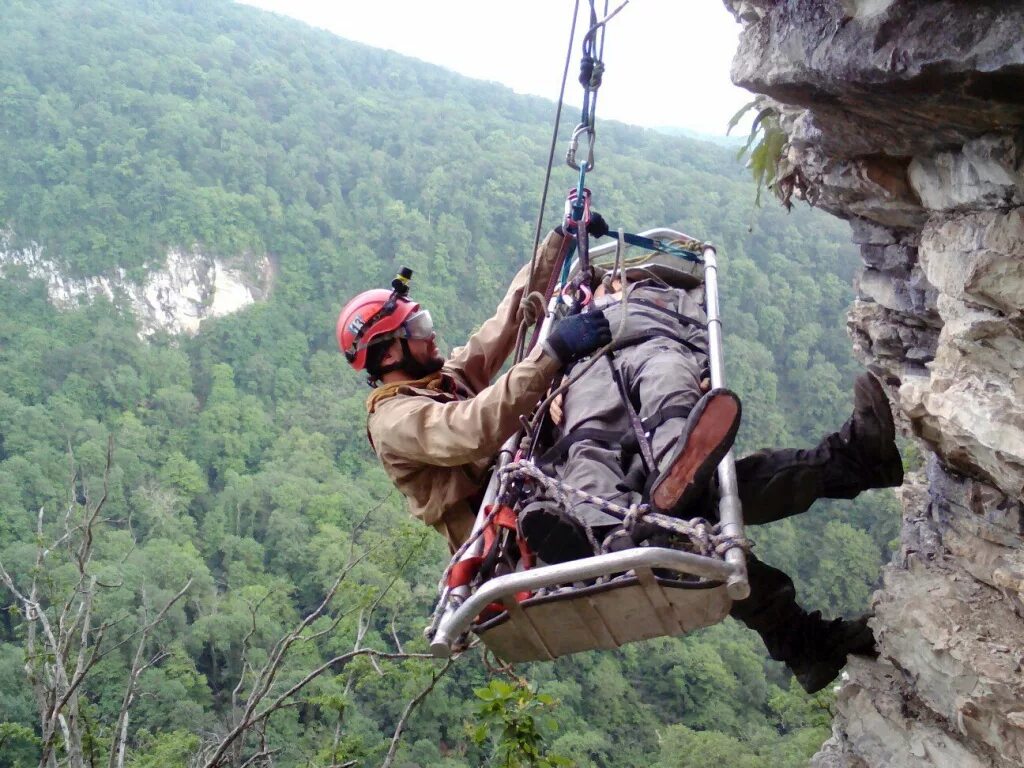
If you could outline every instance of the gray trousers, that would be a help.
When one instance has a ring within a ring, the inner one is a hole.
[[[641,420],[650,421],[670,408],[692,408],[701,395],[700,382],[703,360],[686,346],[670,338],[659,337],[616,351],[612,360],[602,359],[572,385],[564,401],[563,435],[604,434],[573,442],[554,468],[556,476],[573,487],[624,506],[641,502],[640,493],[623,488],[627,473],[640,461],[639,453],[634,451],[624,456],[621,446],[624,440],[632,439],[635,434],[620,389],[620,382]],[[683,432],[686,416],[679,416],[663,422],[655,429],[650,442],[655,461],[659,466]],[[580,522],[592,528],[613,525],[619,521],[590,504],[576,501],[568,512]]]

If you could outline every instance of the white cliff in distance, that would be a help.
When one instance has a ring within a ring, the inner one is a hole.
[[[272,275],[272,266],[268,256],[246,259],[246,268],[226,264],[223,260],[206,256],[196,245],[188,250],[170,249],[162,268],[150,271],[142,283],[132,282],[123,268],[104,275],[77,278],[64,275],[56,261],[47,258],[42,247],[35,244],[21,250],[10,247],[11,233],[0,231],[0,273],[6,273],[11,267],[22,267],[31,278],[45,280],[49,301],[59,308],[70,308],[103,296],[116,305],[131,311],[139,323],[139,335],[145,337],[161,330],[174,334],[196,334],[203,319],[227,315],[264,298],[269,291]]]

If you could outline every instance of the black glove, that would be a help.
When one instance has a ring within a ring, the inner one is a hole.
[[[602,216],[596,212],[592,212],[589,224],[587,230],[589,235],[595,238],[599,238],[608,234],[610,230],[608,225]],[[562,236],[566,235],[565,234],[563,223],[555,227],[555,232]]]
[[[558,323],[544,342],[544,349],[563,366],[571,364],[611,342],[611,333],[609,324],[602,310],[569,316]]]
[[[587,230],[589,235],[595,238],[603,237],[609,233],[609,226],[600,214],[596,212],[592,212],[589,224]]]

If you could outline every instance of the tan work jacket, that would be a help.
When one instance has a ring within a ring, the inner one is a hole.
[[[531,413],[561,367],[539,347],[490,385],[513,349],[522,315],[521,300],[527,294],[528,266],[519,271],[496,311],[445,364],[439,380],[403,383],[369,398],[367,428],[374,448],[388,476],[407,498],[411,513],[444,534],[453,550],[469,537],[476,513],[473,502],[478,501],[490,463],[506,440],[516,431],[521,416]],[[530,290],[544,291],[564,238],[552,231],[540,246]]]

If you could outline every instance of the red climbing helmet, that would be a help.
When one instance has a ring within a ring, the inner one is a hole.
[[[394,297],[392,311],[385,311],[393,292],[387,289],[372,289],[359,294],[347,303],[341,311],[336,326],[336,333],[339,347],[354,370],[362,370],[366,367],[367,348],[375,343],[398,337],[398,333],[406,321],[419,310],[419,304],[405,297]]]

